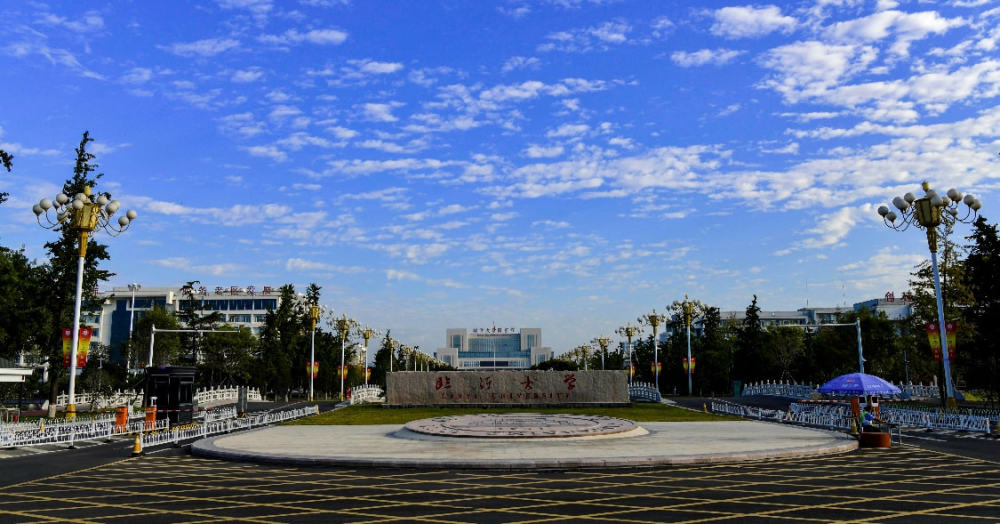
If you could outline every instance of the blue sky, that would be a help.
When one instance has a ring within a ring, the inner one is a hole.
[[[12,200],[0,207],[0,243],[43,258],[42,244],[53,234],[38,227],[29,208],[42,197],[53,197],[72,170],[73,151],[85,129],[91,131],[105,189],[140,214],[130,231],[108,242],[116,277],[106,285],[174,286],[195,278],[209,287],[319,283],[327,306],[429,351],[441,345],[448,327],[542,327],[544,343],[561,353],[687,295],[728,310],[742,310],[756,292],[762,309],[844,305],[904,290],[911,268],[929,257],[921,233],[888,231],[874,209],[927,180],[940,190],[955,186],[980,198],[988,218],[998,190],[1000,138],[1000,3],[969,0],[938,3],[835,0],[782,4],[570,0],[450,1],[221,0],[194,2],[4,3],[0,34],[0,148],[15,154],[15,170],[0,177]]]

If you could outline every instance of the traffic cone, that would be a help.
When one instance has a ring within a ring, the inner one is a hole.
[[[708,403],[703,403],[703,412],[708,413],[707,404]]]
[[[851,433],[857,436],[858,432],[857,420],[852,418],[852,422]]]
[[[136,434],[132,455],[134,457],[143,455],[142,445],[141,434]]]

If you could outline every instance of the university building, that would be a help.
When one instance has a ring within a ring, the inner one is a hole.
[[[92,342],[99,342],[108,348],[108,359],[121,362],[125,359],[122,353],[123,343],[128,340],[130,332],[146,312],[158,307],[169,313],[177,313],[187,308],[188,295],[183,292],[181,287],[142,287],[134,291],[134,310],[133,305],[133,291],[126,287],[116,287],[109,291],[100,291],[97,296],[103,299],[100,310],[81,312],[81,327],[92,328]],[[195,310],[205,313],[219,312],[222,316],[222,323],[233,327],[250,329],[255,335],[259,335],[265,321],[267,311],[277,309],[280,297],[280,288],[268,286],[257,287],[252,285],[246,287],[234,286],[209,288],[204,286],[197,287],[193,296],[196,301]]]
[[[525,369],[554,357],[552,348],[542,346],[541,328],[501,328],[496,326],[489,328],[461,328],[447,329],[445,347],[438,348],[434,356],[446,364],[461,370]]]

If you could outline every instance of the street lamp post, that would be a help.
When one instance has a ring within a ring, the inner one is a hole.
[[[111,200],[109,194],[99,194],[96,199],[91,197],[91,187],[86,185],[82,193],[77,193],[71,202],[67,195],[60,193],[55,197],[55,203],[45,198],[33,206],[33,211],[39,224],[44,228],[61,231],[67,229],[79,234],[79,249],[70,360],[69,387],[69,397],[66,409],[66,419],[75,420],[75,380],[79,339],[79,330],[83,277],[87,246],[91,232],[103,230],[112,236],[117,236],[126,230],[138,214],[133,210],[128,210],[124,216],[119,217],[116,228],[111,218],[121,206],[117,200]],[[48,213],[51,208],[55,214],[54,220]],[[42,224],[41,217],[44,213],[47,222]]]
[[[631,384],[632,380],[633,368],[634,365],[632,355],[632,339],[641,332],[641,328],[638,326],[632,326],[629,321],[626,326],[618,328],[615,333],[626,337],[628,342],[627,353],[628,351],[628,367],[629,383]]]
[[[140,289],[141,285],[134,283],[128,284],[128,288],[131,292],[130,319],[128,343],[129,354],[126,360],[127,373],[130,369],[133,356],[132,338],[134,322],[135,298],[136,291]]]
[[[951,378],[942,296],[937,260],[937,228],[942,222],[943,214],[951,216],[945,219],[965,223],[973,222],[982,204],[979,199],[970,194],[963,195],[955,188],[949,189],[944,197],[940,195],[925,181],[922,186],[926,196],[918,199],[911,193],[893,198],[892,203],[899,211],[899,216],[886,206],[880,206],[877,211],[887,226],[898,231],[904,231],[912,225],[925,230],[931,257],[942,354],[942,360],[944,371],[946,404],[954,405],[954,393]],[[965,215],[959,218],[959,201],[966,205]],[[895,222],[898,217],[901,222]]]
[[[607,348],[611,340],[609,337],[603,335],[594,338],[592,342],[596,343],[601,349],[601,362],[602,370],[606,370],[605,361],[605,357],[607,350]]]
[[[362,331],[362,335],[364,340],[363,359],[363,370],[365,378],[365,385],[369,384],[368,383],[368,375],[367,352],[369,345],[369,341],[373,335],[377,334],[376,330],[371,329],[366,325],[364,330]]]
[[[309,313],[311,324],[311,344],[309,370],[309,401],[314,402],[314,386],[315,364],[315,335],[316,325],[325,310],[326,309],[315,304],[310,306]]]
[[[345,357],[346,337],[350,330],[351,326],[355,321],[347,317],[345,312],[342,317],[343,318],[337,319],[337,327],[340,333],[342,342],[341,362],[341,366],[339,370],[340,376],[340,400],[344,401],[344,388],[345,370],[344,366],[345,362]]]
[[[651,314],[646,314],[639,317],[638,322],[648,324],[652,329],[652,341],[654,348],[654,357],[653,366],[656,388],[659,392],[659,383],[658,381],[659,373],[657,365],[658,363],[658,345],[657,334],[658,326],[666,320],[666,316],[663,314],[658,314],[654,308]]]
[[[686,330],[687,360],[689,368],[687,373],[688,391],[688,396],[692,395],[693,388],[692,379],[693,373],[690,366],[692,361],[691,348],[691,324],[693,319],[697,314],[698,309],[702,307],[701,301],[695,300],[691,301],[686,293],[685,298],[683,302],[679,301],[675,301],[672,305],[673,309],[678,309],[683,313]]]

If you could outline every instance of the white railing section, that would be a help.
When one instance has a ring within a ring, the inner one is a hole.
[[[383,389],[379,386],[374,384],[370,384],[366,385],[360,385],[352,388],[350,401],[351,405],[370,402],[383,402],[385,401]]]
[[[109,421],[101,421],[79,422],[56,424],[45,424],[32,430],[14,431],[0,431],[0,447],[18,447],[48,444],[66,443],[72,446],[76,440],[109,439],[115,436],[136,433],[146,429],[146,423],[142,418],[133,420],[122,426],[116,425],[113,419]],[[169,421],[165,419],[156,422],[152,430],[168,428]]]
[[[85,392],[77,393],[75,399],[77,405],[90,405],[96,409],[102,409],[124,405],[141,406],[143,395],[142,391],[128,390],[116,391],[110,395],[105,395]],[[195,403],[205,403],[217,401],[236,401],[238,397],[238,387],[201,388],[197,390],[194,396]],[[248,401],[260,402],[263,398],[258,388],[249,388],[248,393]],[[68,394],[57,395],[56,406],[65,407],[68,403]],[[42,409],[48,409],[48,402],[43,404]]]
[[[654,402],[661,402],[661,396],[655,385],[651,383],[639,382],[634,382],[628,386],[630,400],[642,400]]]
[[[808,399],[818,394],[818,386],[807,384],[800,384],[796,382],[764,381],[745,385],[741,396],[751,396],[755,395],[768,396],[779,396],[791,398]],[[894,384],[902,391],[901,395],[913,399],[930,399],[939,398],[939,391],[937,385],[914,384]]]
[[[237,400],[239,388],[235,387],[221,388],[203,388],[196,391],[194,398],[197,403],[205,403],[219,401],[227,401],[231,400],[235,402]],[[254,401],[258,402],[262,401],[262,397],[258,388],[250,388],[248,391],[248,401]]]
[[[885,407],[881,407],[881,418],[885,421],[903,426],[910,427],[933,429],[940,429],[979,432],[990,434],[991,430],[990,418],[982,416],[946,412],[942,411],[933,412]]]
[[[235,407],[229,407],[225,408],[220,408],[203,411],[196,415],[203,423],[208,423],[228,419],[236,418],[237,414]]]
[[[244,417],[216,420],[183,428],[176,427],[161,431],[148,432],[142,435],[142,447],[154,446],[171,443],[177,445],[182,441],[197,438],[203,438],[211,435],[256,427],[318,414],[320,409],[315,405],[293,410],[252,414]]]
[[[114,392],[110,395],[82,392],[75,395],[75,400],[78,405],[89,405],[96,409],[103,409],[120,406],[128,405],[137,407],[141,406],[143,399],[142,392],[133,390],[119,390]],[[68,394],[57,395],[56,406],[65,407],[68,403],[69,398]],[[48,401],[42,404],[42,409],[48,409]]]

